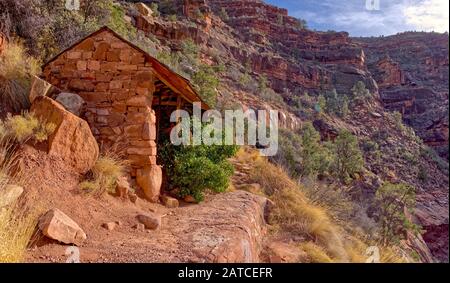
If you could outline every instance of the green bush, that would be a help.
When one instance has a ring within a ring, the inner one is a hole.
[[[159,17],[160,15],[158,4],[153,2],[153,3],[150,4],[150,9],[152,10],[154,18],[155,17]]]
[[[217,75],[223,71],[223,66],[217,66],[201,65],[196,73],[192,77],[192,81],[194,85],[197,89],[199,93],[202,98],[210,107],[215,107],[217,100],[217,88],[219,87],[220,81]]]
[[[301,149],[302,171],[302,177],[311,177],[315,178],[319,175],[325,174],[328,170],[333,158],[330,152],[327,147],[323,146],[320,142],[320,134],[315,129],[312,124],[308,122],[303,125],[301,132]]]
[[[422,149],[422,150],[421,154],[423,158],[431,159],[444,174],[448,174],[449,172],[449,165],[448,161],[445,160],[439,156],[435,150],[428,146],[424,146]]]
[[[159,154],[160,161],[168,178],[168,189],[179,189],[178,193],[180,197],[191,196],[198,202],[204,201],[204,191],[223,192],[229,187],[229,180],[233,173],[233,166],[226,160],[235,155],[238,149],[237,146],[208,145],[190,146],[174,146],[169,140],[163,141],[163,145],[160,149]]]
[[[376,200],[379,204],[380,212],[380,217],[382,233],[382,242],[386,245],[399,240],[402,230],[417,230],[418,228],[409,221],[405,215],[405,208],[410,211],[414,209],[416,201],[415,198],[415,188],[406,184],[397,184],[385,183],[376,193]]]
[[[124,9],[120,6],[119,6],[111,4],[106,6],[108,8],[110,12],[110,16],[108,24],[109,27],[116,32],[121,35],[130,40],[135,40],[137,35],[137,29],[131,24],[125,21],[125,18],[124,20],[126,14]]]
[[[345,95],[338,94],[336,90],[334,88],[333,90],[326,93],[325,98],[326,100],[325,109],[328,114],[333,114],[343,118],[347,116],[349,111],[349,98]]]
[[[362,81],[358,81],[353,87],[351,90],[351,98],[350,96],[351,105],[353,106],[357,105],[361,103],[367,103],[371,98],[372,97],[370,92]]]
[[[334,161],[332,167],[335,174],[342,182],[347,182],[351,180],[355,175],[363,170],[364,165],[364,161],[362,153],[359,147],[357,138],[348,131],[343,129],[339,134],[334,143],[330,144],[330,148],[334,154]]]
[[[418,176],[417,176],[420,181],[422,182],[426,182],[428,179],[428,172],[426,167],[422,165],[421,164],[418,168]]]
[[[298,178],[301,174],[302,169],[301,150],[301,137],[298,133],[285,129],[280,128],[279,133],[279,149],[277,155],[271,158],[271,160],[287,170],[290,176],[294,178]]]

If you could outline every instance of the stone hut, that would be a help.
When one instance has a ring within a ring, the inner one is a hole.
[[[129,160],[131,165],[131,177],[136,179],[137,185],[143,189],[148,200],[157,201],[159,197],[162,179],[162,172],[161,167],[157,165],[157,145],[161,134],[166,133],[169,126],[170,114],[174,109],[192,109],[192,103],[200,101],[203,109],[208,109],[207,105],[203,103],[187,79],[182,77],[160,62],[107,27],[103,27],[65,50],[43,66],[43,79],[65,92],[75,93],[85,100],[85,110],[81,115],[88,123],[101,148],[120,144]]]

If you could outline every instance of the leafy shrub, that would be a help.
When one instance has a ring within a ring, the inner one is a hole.
[[[168,140],[162,142],[163,146],[159,149],[159,155],[160,161],[168,177],[169,189],[179,189],[178,196],[183,197],[190,196],[194,197],[197,202],[203,201],[205,191],[224,192],[229,186],[229,180],[233,173],[233,166],[226,160],[235,155],[238,149],[238,146],[218,145],[210,145],[186,146],[188,145],[175,146]]]
[[[195,67],[199,65],[200,53],[200,49],[191,38],[182,42],[182,51],[183,55],[187,57],[188,61],[189,64]]]
[[[79,184],[79,187],[83,190],[89,193],[99,196],[105,193],[112,193],[114,192],[117,180],[122,177],[125,176],[128,163],[123,159],[122,159],[120,155],[110,151],[109,151],[101,155],[96,162],[94,166],[88,174],[88,180],[85,181]]]
[[[334,143],[330,144],[330,148],[334,154],[334,161],[332,167],[335,173],[336,177],[340,179],[343,182],[347,182],[354,177],[356,173],[362,172],[364,165],[364,160],[361,151],[359,147],[357,138],[348,131],[343,129],[339,134]]]
[[[175,52],[173,53],[165,51],[161,51],[156,56],[158,60],[167,65],[174,71],[179,71],[179,67],[181,59],[179,53]]]
[[[330,154],[330,151],[320,143],[320,134],[315,129],[311,123],[305,123],[301,131],[301,148],[302,170],[302,177],[310,177],[314,178],[318,175],[325,174],[328,170],[333,158]]]
[[[286,169],[293,178],[299,178],[302,168],[301,151],[301,147],[298,145],[301,144],[301,140],[300,135],[295,132],[285,129],[281,128],[279,131],[279,149],[276,156],[272,157],[271,160]]]
[[[372,97],[370,92],[362,81],[358,81],[353,87],[351,90],[351,98],[350,96],[351,105],[353,106],[357,105],[361,103],[366,103],[370,101],[371,97]]]
[[[331,91],[327,92],[325,96],[326,102],[325,109],[328,114],[333,114],[343,118],[347,116],[348,115],[349,107],[349,100],[347,96],[338,94],[336,90],[334,89]]]
[[[162,14],[167,15],[176,15],[179,11],[177,10],[178,8],[176,4],[173,0],[162,0],[160,1],[159,2],[159,10]]]
[[[366,152],[372,152],[376,151],[380,149],[380,147],[378,143],[369,139],[365,139],[364,141],[363,139],[362,146],[361,144],[363,150]]]
[[[160,16],[159,8],[157,3],[154,2],[150,4],[150,8],[152,11],[153,12],[153,16],[158,17]]]
[[[217,93],[217,89],[220,83],[218,76],[223,70],[223,66],[215,66],[201,65],[196,73],[192,77],[192,82],[196,87],[199,93],[202,98],[210,107],[214,107],[216,105]]]
[[[48,139],[48,137],[56,130],[56,125],[52,123],[47,123],[38,119],[28,112],[24,112],[22,115],[18,115],[14,116],[9,115],[6,120],[3,126],[4,135],[12,138],[16,141],[20,143],[24,143],[30,140],[37,142],[42,142]]]
[[[403,122],[403,117],[401,113],[397,111],[393,111],[395,112],[389,113],[388,118],[392,122],[393,122],[397,129],[402,133],[403,133],[406,131],[406,127]]]
[[[418,167],[418,173],[417,177],[420,181],[425,182],[428,180],[428,173],[427,168],[422,165]]]
[[[397,184],[385,183],[376,193],[376,201],[378,201],[380,210],[380,217],[382,233],[382,242],[386,245],[398,240],[403,230],[418,229],[405,217],[405,208],[411,211],[415,208],[415,188],[409,185],[401,183]]]
[[[125,15],[126,15],[125,11],[123,7],[116,5],[110,4],[106,6],[109,11],[110,15],[109,20],[107,24],[110,28],[119,34],[130,40],[134,40],[136,37],[137,33],[137,29],[131,24],[126,21],[125,20]]]
[[[319,96],[316,103],[315,102],[314,108],[317,113],[322,113],[326,110],[326,106],[327,104],[326,99],[323,95],[319,95]]]
[[[168,16],[168,20],[172,22],[176,22],[177,20],[177,15],[175,14],[170,15]]]
[[[449,170],[449,165],[448,161],[445,160],[439,156],[435,150],[428,146],[424,146],[421,153],[422,157],[430,159],[434,162],[435,162],[438,167],[444,174],[448,174]]]

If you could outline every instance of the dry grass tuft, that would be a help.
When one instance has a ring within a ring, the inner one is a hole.
[[[251,178],[253,182],[260,184],[266,193],[274,201],[276,205],[270,216],[270,222],[278,226],[280,231],[293,235],[304,237],[323,247],[330,257],[339,262],[344,262],[348,261],[348,256],[344,248],[339,231],[329,218],[326,210],[319,206],[312,205],[302,191],[300,185],[293,181],[284,170],[274,165],[263,159],[257,159],[255,163]]]
[[[89,193],[99,196],[107,192],[110,193],[114,192],[116,183],[117,180],[125,175],[127,166],[129,165],[127,161],[123,159],[120,155],[112,151],[108,151],[103,154],[99,158],[94,166],[91,170],[89,179],[83,182],[79,185],[81,189]]]
[[[307,242],[300,244],[300,249],[301,249],[307,254],[308,258],[308,263],[333,263],[333,261],[327,254],[322,247],[321,247],[317,245],[312,242]]]
[[[407,263],[406,259],[399,256],[399,252],[397,252],[391,247],[381,247],[380,250],[380,259],[381,263]]]
[[[0,263],[15,263],[23,261],[24,255],[28,245],[33,235],[37,225],[39,214],[37,209],[30,210],[21,203],[17,203],[5,209],[5,208],[0,211]]]
[[[8,115],[5,122],[0,122],[0,138],[4,139],[8,138],[20,144],[26,143],[27,141],[32,140],[35,142],[42,142],[48,139],[48,137],[56,130],[56,125],[52,123],[47,123],[38,119],[28,112],[24,112],[20,115],[16,115],[14,116]]]
[[[0,209],[0,263],[18,262],[22,262],[28,244],[35,230],[40,212],[35,203],[32,207],[19,200]],[[0,197],[7,186],[12,184],[21,186],[26,188],[30,181],[30,176],[17,171],[17,160],[14,154],[11,154],[11,149],[15,147],[10,143],[10,140],[0,137]]]
[[[39,70],[39,62],[35,59],[27,54],[27,50],[23,46],[23,44],[17,41],[11,41],[0,56],[0,101],[6,106],[10,108],[15,112],[19,112],[23,109],[29,108],[28,90],[30,82],[30,76],[37,73]]]

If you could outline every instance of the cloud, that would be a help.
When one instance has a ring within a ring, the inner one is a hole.
[[[449,31],[449,0],[427,0],[423,2],[416,5],[412,5],[406,8],[404,12],[405,18],[407,23],[415,26],[419,29],[425,31],[433,31],[442,32]]]
[[[352,0],[340,1],[324,0],[320,1],[306,0],[270,0],[269,2],[275,5],[280,5],[289,9],[291,15],[304,19],[308,22],[310,27],[319,30],[328,30],[347,31],[353,36],[366,36],[389,35],[404,31],[416,30],[421,31],[433,31],[443,32],[449,30],[449,14],[448,10],[449,6],[448,0],[379,0],[379,10],[369,10],[367,9],[365,0]]]

